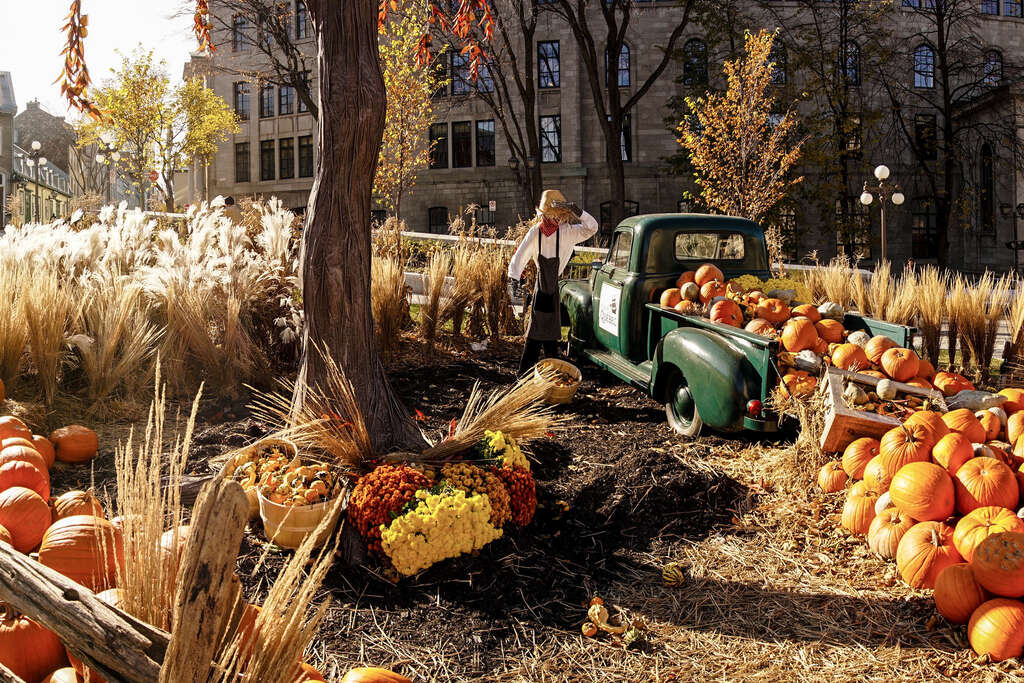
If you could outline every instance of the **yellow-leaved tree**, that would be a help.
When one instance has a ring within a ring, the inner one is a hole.
[[[802,181],[802,177],[791,177],[791,170],[799,159],[804,138],[798,138],[795,130],[798,122],[793,106],[779,115],[772,90],[775,67],[771,57],[775,34],[762,30],[756,34],[746,33],[744,54],[723,64],[728,86],[724,93],[708,93],[704,96],[685,98],[691,114],[678,125],[678,142],[688,153],[700,191],[698,197],[711,211],[758,220],[783,198],[791,186]]]
[[[175,211],[173,176],[175,170],[183,169],[197,159],[207,159],[215,153],[219,142],[238,130],[237,118],[226,102],[203,84],[201,79],[190,79],[179,85],[173,85],[163,63],[155,60],[152,52],[137,51],[129,57],[124,57],[112,80],[94,92],[94,102],[103,115],[101,119],[84,120],[79,127],[78,146],[98,145],[105,150],[118,153],[116,162],[110,153],[105,162],[117,163],[144,205],[144,195],[151,171],[157,171],[162,181],[154,184],[162,194],[167,211]]]
[[[417,174],[429,164],[431,148],[427,138],[427,130],[433,119],[433,95],[443,83],[435,62],[418,59],[418,46],[429,27],[429,3],[425,0],[408,0],[382,29],[379,41],[380,62],[387,95],[386,119],[373,188],[380,202],[393,214],[400,216],[402,196],[414,185]]]

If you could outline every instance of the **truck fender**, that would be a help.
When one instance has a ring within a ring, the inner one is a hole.
[[[585,280],[570,280],[560,283],[560,300],[563,324],[569,326],[569,333],[571,337],[588,344],[593,338],[592,294],[589,283]]]
[[[660,401],[665,401],[668,381],[675,371],[681,372],[690,387],[701,418],[706,425],[725,431],[736,431],[743,428],[743,418],[748,400],[760,399],[761,379],[743,352],[732,345],[724,338],[702,329],[682,327],[670,332],[659,342],[653,360],[651,396]]]

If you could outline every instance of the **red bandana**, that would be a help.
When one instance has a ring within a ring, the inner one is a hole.
[[[540,229],[544,236],[550,236],[558,230],[559,226],[559,222],[555,220],[544,217],[540,225]]]

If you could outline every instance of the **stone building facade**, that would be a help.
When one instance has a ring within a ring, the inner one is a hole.
[[[0,226],[8,224],[8,206],[9,196],[12,191],[12,179],[14,160],[14,116],[17,112],[17,106],[10,72],[0,70]]]
[[[57,116],[48,112],[42,108],[38,100],[31,100],[25,104],[25,109],[14,117],[15,138],[14,143],[25,149],[29,149],[32,141],[37,140],[41,143],[40,153],[56,167],[66,172],[69,170],[69,148],[75,144],[77,137],[71,125],[66,122],[63,116]]]
[[[237,73],[262,69],[254,53],[239,49],[229,30],[215,32],[216,56],[194,55],[185,75],[199,74],[243,116],[240,133],[221,146],[209,167],[192,169],[192,183],[198,195],[277,196],[297,211],[306,206],[316,160],[316,125],[289,89],[246,82]],[[491,111],[479,98],[451,86],[436,101],[437,121],[425,134],[438,143],[433,166],[420,172],[413,190],[403,199],[402,217],[414,232],[444,232],[451,217],[477,205],[477,221],[502,228],[531,213],[510,162],[511,154]],[[573,32],[555,16],[542,12],[533,49],[546,72],[534,74],[540,86],[536,115],[544,135],[541,164],[544,187],[557,187],[595,216],[602,217],[609,192],[605,148]],[[1017,206],[1024,206],[1024,172],[1000,149],[990,149],[986,158],[980,149],[964,170],[982,203],[959,213],[951,232],[950,265],[970,270],[1013,268],[1018,256],[1006,243],[1024,236],[1024,208],[1018,218]],[[672,174],[667,159],[680,150],[668,122],[671,101],[686,93],[681,84],[683,61],[674,61],[632,112],[622,146],[625,159],[627,212],[646,213],[689,210],[683,192],[694,189],[688,176]],[[935,223],[933,193],[916,160],[890,138],[866,130],[845,199],[853,204],[875,165],[886,163],[903,189],[908,202],[887,212],[888,257],[897,262],[934,260]],[[840,250],[855,250],[875,259],[879,253],[879,216],[877,205],[850,208],[863,214],[865,237],[855,245],[836,232],[830,210],[799,201],[782,216],[791,259],[801,258],[813,250],[826,259]],[[669,28],[680,10],[675,2],[653,0],[640,6],[626,36],[628,55],[618,66],[617,81],[625,93],[632,93],[656,65]],[[976,26],[981,41],[999,51],[1004,64],[1024,64],[1024,22],[1020,0],[980,0],[984,12]],[[1019,83],[1001,82],[961,115],[975,118],[1014,116],[1024,132],[1024,104]],[[892,27],[909,37],[922,30],[906,6],[922,0],[894,0]],[[295,22],[296,40],[306,54],[316,53],[299,1]],[[748,28],[778,28],[778,10],[754,12]],[[813,196],[822,170],[805,165],[803,190]],[[800,3],[775,0],[750,7],[781,7],[783,12],[802,12]],[[707,38],[702,27],[690,26],[678,46]],[[706,64],[713,84],[722,62],[711,53]],[[787,79],[791,90],[799,92],[802,76],[795,70]],[[886,101],[875,101],[880,119],[892,118]],[[907,79],[915,78],[915,65],[908,55],[904,67]],[[557,70],[557,82],[552,81],[552,62]]]

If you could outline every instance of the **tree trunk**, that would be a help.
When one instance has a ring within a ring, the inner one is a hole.
[[[175,203],[173,181],[171,177],[168,177],[165,173],[164,177],[165,187],[164,196],[165,194],[165,211],[169,213],[175,213]]]
[[[303,342],[303,356],[293,403],[299,407],[306,399],[306,388],[318,386],[327,391],[328,370],[320,351],[330,355],[350,381],[377,451],[422,446],[425,440],[390,387],[376,349],[370,299],[371,235],[370,213],[372,188],[385,119],[386,97],[377,48],[377,2],[373,0],[311,0],[306,3],[318,46],[320,109],[331,114],[317,119],[320,158],[312,189],[301,249],[302,290],[306,324]]]
[[[614,136],[614,140],[606,136],[606,144],[608,155],[609,189],[608,199],[609,203],[609,220],[608,235],[625,218],[625,188],[624,165],[621,156],[621,131],[618,136]],[[606,236],[603,231],[602,237]]]

